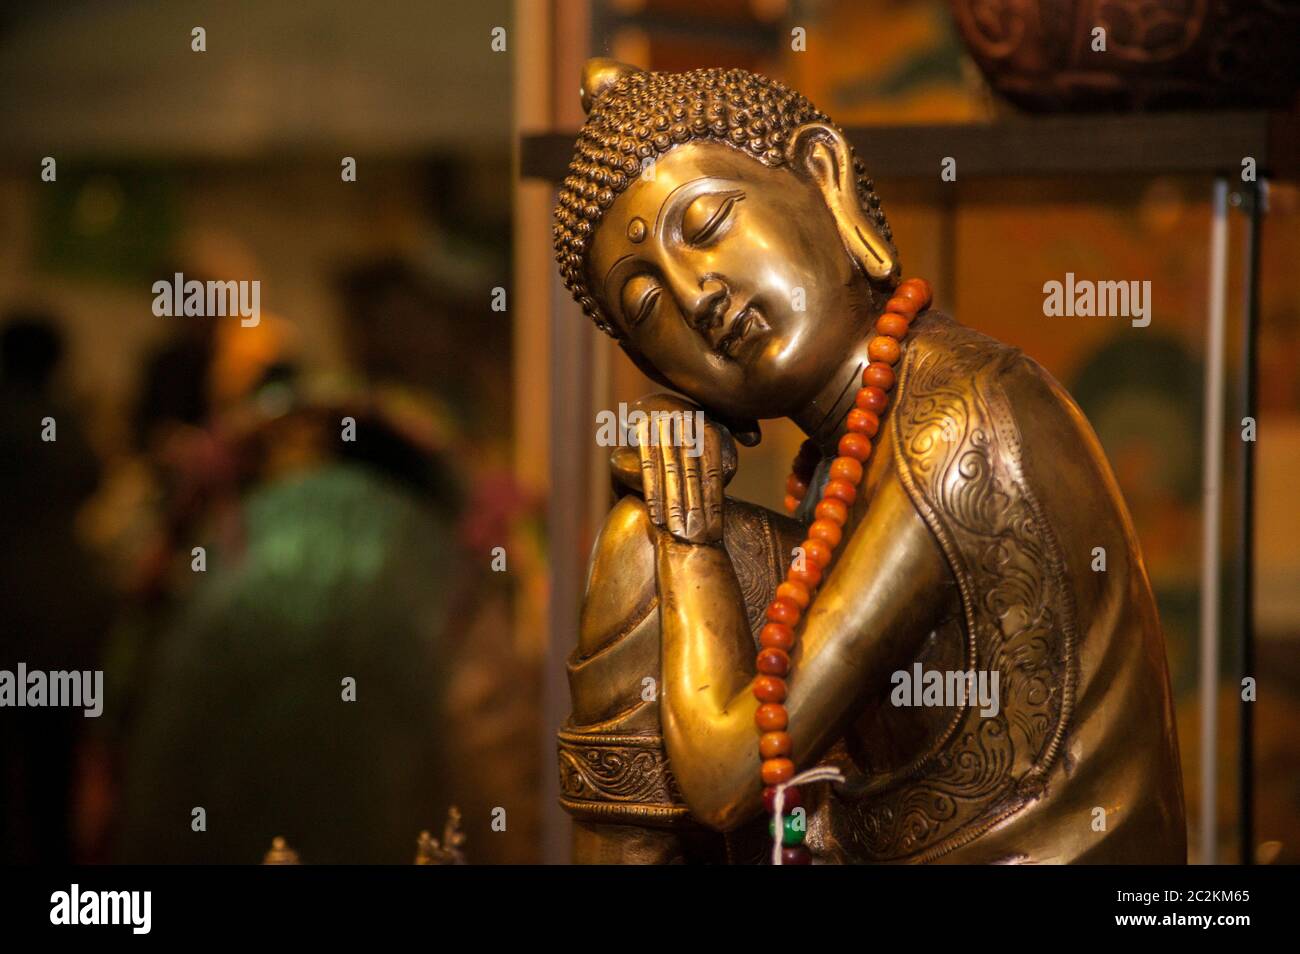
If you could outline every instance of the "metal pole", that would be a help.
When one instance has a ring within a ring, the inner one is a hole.
[[[1228,179],[1218,176],[1213,187],[1209,274],[1209,305],[1206,344],[1203,437],[1203,523],[1200,616],[1200,696],[1201,718],[1200,761],[1201,777],[1200,862],[1213,865],[1217,858],[1217,696],[1220,635],[1219,628],[1220,596],[1219,587],[1222,463],[1225,386],[1224,356],[1228,267]]]
[[[1255,420],[1257,428],[1257,345],[1259,318],[1258,282],[1261,220],[1267,195],[1267,181],[1260,181],[1243,190],[1242,199],[1248,222],[1245,257],[1242,357],[1242,414]],[[1255,441],[1243,440],[1240,497],[1240,644],[1239,673],[1242,680],[1255,675],[1254,643]],[[1254,863],[1253,732],[1254,703],[1241,699],[1239,728],[1239,840],[1240,862],[1247,865]]]

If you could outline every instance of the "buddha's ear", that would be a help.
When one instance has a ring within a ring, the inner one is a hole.
[[[859,197],[851,147],[838,129],[826,122],[805,123],[794,130],[787,148],[787,159],[797,173],[811,180],[818,188],[839,229],[842,241],[849,253],[872,281],[891,285],[899,271],[896,254],[864,210]]]
[[[596,100],[607,90],[627,75],[643,72],[641,69],[609,58],[593,58],[586,61],[582,71],[580,93],[582,106],[584,113],[589,113]]]

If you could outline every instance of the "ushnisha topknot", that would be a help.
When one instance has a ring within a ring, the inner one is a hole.
[[[589,114],[579,136],[568,174],[561,185],[553,229],[557,261],[566,287],[599,328],[618,338],[617,326],[606,316],[587,288],[583,268],[590,242],[605,211],[642,171],[643,160],[660,156],[677,145],[693,140],[711,140],[731,144],[772,168],[787,164],[785,151],[793,131],[803,123],[831,121],[799,93],[774,80],[742,69],[712,69],[677,72],[630,72],[594,95]],[[854,167],[861,204],[888,243],[893,236],[864,165],[854,156]]]

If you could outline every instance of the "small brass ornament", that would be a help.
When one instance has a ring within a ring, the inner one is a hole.
[[[291,848],[283,837],[277,836],[272,839],[271,848],[265,853],[262,864],[267,865],[297,865],[301,864],[298,854]]]
[[[417,841],[417,851],[413,863],[417,865],[466,865],[466,859],[462,849],[467,837],[461,829],[461,814],[457,806],[451,806],[448,811],[448,816],[444,826],[442,840],[433,838],[428,830],[421,831]]]

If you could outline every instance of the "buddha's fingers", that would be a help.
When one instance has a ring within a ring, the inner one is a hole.
[[[679,451],[673,439],[673,423],[671,414],[659,414],[657,421],[658,444],[656,451],[662,462],[663,496],[666,524],[670,533],[682,540],[689,540],[686,530],[686,514],[684,482]]]
[[[705,542],[706,520],[704,510],[704,497],[702,485],[702,466],[703,434],[695,434],[695,414],[686,413],[676,416],[677,431],[675,436],[682,467],[687,538],[693,542]]]
[[[636,422],[636,430],[642,477],[642,492],[652,524],[661,528],[665,525],[662,500],[663,486],[657,449],[651,438],[651,429],[649,420],[644,417]]]
[[[716,427],[705,425],[703,434],[696,437],[703,452],[702,458],[703,463],[701,476],[704,506],[704,513],[707,539],[711,541],[721,540],[723,536],[723,511],[724,455],[722,435]]]

